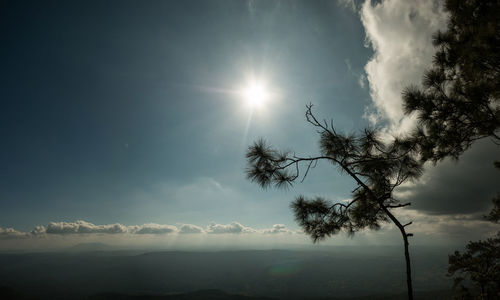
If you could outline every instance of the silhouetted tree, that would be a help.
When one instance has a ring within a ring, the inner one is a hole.
[[[434,57],[433,66],[424,74],[423,87],[410,86],[403,92],[404,106],[406,114],[417,113],[419,118],[419,127],[415,132],[413,139],[418,143],[422,161],[431,160],[435,162],[446,157],[459,158],[461,154],[471,146],[475,140],[490,137],[496,144],[500,143],[499,129],[500,125],[500,1],[466,0],[446,0],[445,7],[450,16],[446,32],[438,31],[433,38],[433,43],[438,49]],[[498,299],[500,276],[500,233],[495,237],[483,241],[471,242],[466,246],[466,250],[462,255],[457,251],[449,257],[449,276],[455,276],[455,287],[462,298],[474,299],[474,292],[467,289],[463,282],[466,278],[481,290],[480,299]],[[494,208],[486,218],[497,223],[500,218],[500,195],[493,199]],[[499,168],[500,162],[494,163]]]
[[[484,217],[486,218],[486,219],[495,223],[499,223],[500,221],[500,194],[496,194],[498,195],[496,197],[492,199],[493,205],[493,207],[489,215]],[[498,161],[494,163],[495,167],[500,170],[500,161]]]
[[[247,177],[264,188],[273,185],[278,188],[287,187],[300,178],[304,179],[310,170],[321,160],[331,163],[338,168],[340,172],[351,177],[357,185],[350,201],[343,203],[331,203],[320,197],[309,199],[299,195],[291,205],[296,219],[306,233],[311,236],[314,242],[338,233],[342,230],[352,236],[358,231],[366,228],[379,229],[382,222],[393,222],[402,234],[406,264],[408,298],[413,299],[408,237],[412,236],[405,228],[412,223],[403,224],[394,215],[391,210],[409,205],[411,203],[402,203],[393,196],[393,190],[407,180],[415,179],[421,175],[422,165],[416,157],[418,153],[413,140],[395,139],[391,144],[384,144],[375,130],[365,129],[360,135],[344,135],[336,131],[331,123],[318,121],[312,112],[311,103],[306,109],[306,120],[316,128],[320,136],[320,155],[301,157],[289,152],[281,152],[269,147],[262,138],[248,148],[246,155],[248,163]]]
[[[493,207],[490,213],[486,218],[487,219],[491,221],[496,223],[500,222],[500,194],[499,195],[498,193],[496,197],[492,199],[493,205]]]
[[[449,265],[448,272],[449,276],[455,276],[454,281],[455,288],[457,288],[458,294],[462,299],[500,299],[500,231],[496,236],[483,241],[469,242],[466,246],[466,251],[462,254],[458,251],[449,256]],[[474,291],[470,291],[464,284],[468,280],[479,289],[480,295],[476,296]]]
[[[466,245],[466,251],[461,255],[457,250],[453,255],[449,255],[449,261],[448,276],[455,276],[454,285],[460,298],[465,299],[500,299],[500,232],[498,232],[496,237],[490,238],[484,241],[470,242]],[[489,215],[484,218],[494,223],[500,223],[500,194],[496,197],[492,199],[493,207]],[[470,280],[480,291],[480,295],[475,297],[473,291],[470,291],[463,283],[466,279]],[[495,162],[495,167],[500,169],[500,162]]]
[[[418,113],[420,127],[417,131],[422,159],[436,161],[449,156],[456,159],[476,140],[487,137],[492,138],[494,142],[500,143],[500,73],[500,0],[447,0],[444,5],[450,16],[446,32],[438,31],[433,37],[433,43],[438,49],[434,57],[433,65],[425,74],[422,88],[415,86],[408,87],[403,93],[405,113],[409,114],[414,112]]]

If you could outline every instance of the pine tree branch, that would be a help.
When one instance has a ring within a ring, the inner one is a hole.
[[[391,205],[387,205],[384,207],[389,208],[399,208],[409,206],[412,204],[410,203],[404,203],[406,204]]]

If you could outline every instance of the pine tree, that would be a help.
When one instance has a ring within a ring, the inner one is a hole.
[[[489,137],[496,143],[500,142],[500,0],[446,0],[445,7],[450,16],[446,32],[438,31],[433,37],[433,43],[438,49],[434,57],[433,66],[424,74],[423,87],[410,86],[403,92],[404,106],[406,114],[417,113],[421,124],[415,135],[419,137],[420,150],[423,160],[431,160],[435,162],[446,157],[458,158],[476,140]]]
[[[500,231],[495,237],[486,239],[485,241],[469,242],[466,246],[466,251],[462,254],[457,250],[453,255],[449,255],[449,261],[448,276],[455,276],[454,281],[454,286],[462,299],[496,299],[500,298]],[[500,223],[500,194],[496,197],[492,199],[493,207],[489,214],[484,218],[494,223]],[[470,291],[463,283],[468,279],[481,291],[479,297],[474,297],[474,291]],[[500,162],[496,161],[494,166],[500,170]]]
[[[392,196],[394,189],[405,181],[417,178],[422,174],[422,164],[417,158],[418,150],[413,139],[396,139],[390,144],[383,143],[375,130],[367,129],[359,135],[344,135],[335,130],[332,123],[318,121],[312,112],[312,105],[307,105],[306,120],[316,128],[319,134],[320,155],[303,157],[287,152],[280,152],[270,147],[261,139],[248,148],[246,155],[248,163],[247,177],[264,188],[274,185],[277,189],[289,186],[299,179],[304,179],[310,170],[320,161],[325,161],[334,165],[342,173],[351,177],[357,186],[352,195],[352,200],[345,203],[331,203],[320,197],[310,199],[299,195],[291,205],[296,219],[306,234],[310,235],[315,242],[344,231],[351,236],[363,229],[378,229],[383,222],[392,222],[400,231],[403,239],[406,267],[408,298],[413,299],[408,238],[413,235],[406,232],[406,227],[412,223],[403,224],[393,215],[393,210],[410,205],[410,203],[402,203]]]
[[[458,250],[453,255],[449,255],[449,261],[448,276],[454,276],[454,285],[460,298],[465,299],[500,299],[500,231],[496,236],[482,241],[470,242],[466,245],[466,249],[462,255]],[[494,202],[498,197],[493,200],[495,207],[487,218],[492,221],[498,223],[498,202]],[[468,282],[472,283],[479,293],[466,287]]]
[[[469,299],[498,299],[500,296],[500,231],[495,237],[487,239],[483,241],[469,242],[466,247],[466,251],[462,254],[457,251],[452,255],[449,256],[449,261],[448,276],[455,276],[455,287],[458,287],[464,298]],[[470,280],[473,285],[479,290],[479,295],[474,291],[467,288],[464,284],[465,280]]]
[[[409,114],[416,113],[419,119],[419,126],[412,139],[418,143],[421,161],[431,160],[435,163],[443,158],[450,157],[456,159],[478,139],[491,138],[493,142],[500,145],[500,0],[446,0],[445,7],[450,16],[446,31],[438,31],[433,37],[433,43],[438,49],[434,57],[433,66],[424,74],[423,87],[409,86],[403,93],[405,113]],[[458,251],[449,256],[449,276],[455,276],[455,286],[459,288],[462,298],[473,299],[474,292],[467,289],[462,283],[466,277],[482,291],[478,299],[498,299],[500,276],[500,233],[495,237],[484,241],[470,242],[462,255]],[[494,208],[486,218],[496,223],[500,218],[500,195],[493,199]]]

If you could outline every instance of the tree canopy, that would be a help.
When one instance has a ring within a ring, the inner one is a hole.
[[[500,2],[495,0],[490,1],[474,0],[446,0],[445,7],[450,16],[446,31],[437,31],[433,37],[433,43],[438,49],[434,57],[432,67],[425,73],[421,88],[415,85],[410,86],[403,91],[404,107],[406,114],[417,113],[420,127],[416,132],[419,142],[422,159],[437,161],[446,157],[452,157],[456,159],[478,139],[489,137],[500,144],[500,18]]]
[[[466,249],[462,254],[458,251],[449,256],[449,261],[448,276],[455,276],[455,286],[458,287],[463,297],[473,299],[475,292],[466,287],[466,281],[469,280],[475,287],[479,289],[480,295],[480,299],[498,299],[500,288],[500,231],[495,237],[487,239],[483,241],[471,242],[467,244]]]

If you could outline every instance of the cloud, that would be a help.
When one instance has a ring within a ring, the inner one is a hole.
[[[69,233],[66,229],[65,233],[56,233],[52,230],[46,231],[47,226],[38,226],[30,232],[24,232],[11,228],[0,228],[0,240],[4,240],[0,248],[16,247],[29,249],[35,245],[45,245],[49,247],[66,247],[76,243],[94,241],[115,244],[121,247],[132,247],[146,244],[161,247],[178,247],[182,249],[186,247],[200,247],[200,240],[207,247],[221,247],[221,239],[227,242],[227,238],[234,238],[230,245],[239,246],[246,245],[250,247],[261,246],[274,247],[280,243],[310,244],[310,239],[300,229],[296,231],[290,229],[284,224],[274,224],[271,228],[257,229],[245,226],[237,222],[226,224],[211,223],[205,229],[197,225],[191,224],[168,225],[151,223],[131,226],[120,225],[126,228],[128,232],[118,233],[110,233],[113,231],[86,231],[78,233],[74,230]],[[481,213],[470,214],[440,215],[433,215],[413,208],[395,210],[397,217],[403,222],[413,221],[413,225],[408,227],[409,231],[415,234],[414,241],[419,244],[435,244],[436,240],[444,244],[451,242],[464,242],[490,236],[498,230],[498,225],[484,221]],[[400,243],[400,237],[393,223],[385,223],[379,231],[366,230],[358,233],[357,238],[352,241],[343,234],[335,236],[321,244],[369,244],[376,243],[383,244]],[[54,224],[65,224],[64,228],[74,228],[68,224],[92,223],[81,221],[75,222],[50,222]],[[106,227],[111,225],[92,225],[96,227]]]
[[[486,221],[481,213],[475,214],[434,215],[427,214],[423,212],[411,209],[399,211],[398,216],[405,219],[414,221],[412,225],[408,227],[409,231],[416,234],[415,236],[419,238],[425,239],[430,237],[433,244],[438,239],[444,239],[440,242],[447,240],[455,241],[462,240],[469,240],[489,237],[495,234],[499,229],[498,224]]]
[[[270,228],[260,230],[249,227],[244,226],[237,222],[233,222],[230,224],[220,224],[212,223],[207,227],[206,232],[213,234],[243,234],[247,233],[268,234],[292,234],[296,232],[287,228],[284,224],[275,224]]]
[[[337,0],[338,5],[342,7],[350,9],[352,12],[356,12],[357,10],[357,6],[355,1],[353,0]]]
[[[350,74],[358,79],[358,83],[361,88],[365,88],[366,77],[364,73],[362,72],[357,72],[353,70],[351,63],[349,59],[345,59],[345,62],[347,67]]]
[[[205,228],[192,224],[178,224],[177,226],[164,224],[149,223],[141,225],[136,225],[128,226],[121,224],[96,225],[85,221],[79,220],[74,222],[51,222],[46,226],[36,226],[31,232],[24,232],[18,231],[12,228],[4,228],[0,227],[0,239],[15,238],[43,237],[50,235],[70,235],[107,234],[116,235],[120,234],[137,235],[189,234],[266,234],[289,233],[294,233],[294,231],[287,229],[284,224],[276,224],[271,228],[259,230],[249,227],[243,225],[238,222],[233,222],[229,224],[220,224],[213,222]]]
[[[360,12],[361,21],[365,29],[367,46],[373,48],[374,54],[364,67],[369,86],[372,105],[365,110],[365,116],[372,124],[386,126],[382,129],[385,136],[405,133],[414,128],[416,121],[415,116],[404,116],[401,93],[405,87],[411,84],[420,84],[424,71],[431,66],[433,56],[436,50],[432,45],[431,39],[434,32],[445,28],[448,17],[441,2],[432,0],[407,1],[384,0],[376,3],[368,0],[362,6]],[[424,214],[439,216],[456,214],[465,215],[487,214],[492,198],[498,191],[497,187],[500,177],[500,172],[494,169],[492,162],[498,158],[498,147],[489,141],[478,141],[470,150],[464,153],[458,162],[446,160],[434,166],[430,164],[426,165],[424,175],[417,182],[408,182],[395,191],[395,196],[403,200],[412,202],[411,208]],[[449,221],[456,227],[454,221],[445,218],[440,221],[442,225]],[[440,226],[452,231],[452,227]]]
[[[286,227],[284,224],[275,224],[271,227],[273,228],[263,230],[262,233],[267,234],[280,234],[284,233],[287,234],[291,234],[295,233],[295,232],[287,228]]]
[[[36,236],[41,236],[45,234],[46,232],[46,228],[43,226],[36,226],[30,233],[31,235]]]
[[[138,234],[164,234],[178,231],[176,226],[151,223],[140,225],[127,226],[120,223],[103,225],[96,225],[85,221],[79,220],[75,222],[50,222],[46,227],[42,226],[38,226],[30,232],[34,235],[47,234],[57,234],[61,235],[72,234],[93,234],[97,233],[102,234],[121,234],[125,233]]]
[[[30,237],[30,235],[24,232],[21,232],[16,230],[12,228],[4,228],[0,227],[0,239],[15,239],[26,238]]]
[[[374,105],[365,116],[374,123],[389,121],[388,133],[400,133],[411,129],[415,123],[415,119],[411,117],[405,117],[403,113],[401,92],[407,85],[420,83],[425,69],[429,67],[435,50],[432,46],[431,41],[432,34],[439,29],[445,28],[447,17],[440,2],[431,0],[413,1],[404,1],[388,0],[377,3],[367,0],[362,6],[360,14],[366,34],[366,44],[374,49],[374,54],[365,67],[370,90],[370,94]]]
[[[251,233],[255,232],[257,231],[249,227],[246,227],[237,222],[233,222],[230,224],[221,224],[211,223],[211,224],[207,226],[206,232],[208,233],[215,234],[228,234],[228,233],[232,234]]]
[[[99,225],[95,225],[85,221],[79,220],[75,222],[50,222],[45,229],[45,233],[50,234],[78,234],[99,233],[112,234],[125,233],[129,231],[126,226],[119,224]]]
[[[361,88],[365,88],[366,76],[364,74],[360,74],[358,80],[358,84],[359,84]]]
[[[178,227],[179,229],[178,233],[183,234],[200,233],[204,233],[204,229],[203,228],[196,225],[190,224],[183,224]]]
[[[172,225],[166,225],[151,223],[150,223],[138,226],[133,226],[129,227],[129,229],[130,233],[137,234],[165,234],[172,233],[177,231],[177,227]]]
[[[498,146],[487,140],[482,140],[473,145],[471,149],[464,153],[458,162],[447,160],[440,163],[436,166],[428,165],[422,178],[416,182],[403,185],[395,191],[395,196],[403,200],[412,202],[412,208],[432,214],[459,214],[478,213],[487,214],[492,199],[498,191],[498,184],[500,180],[500,171],[493,166],[493,161],[498,158]]]

